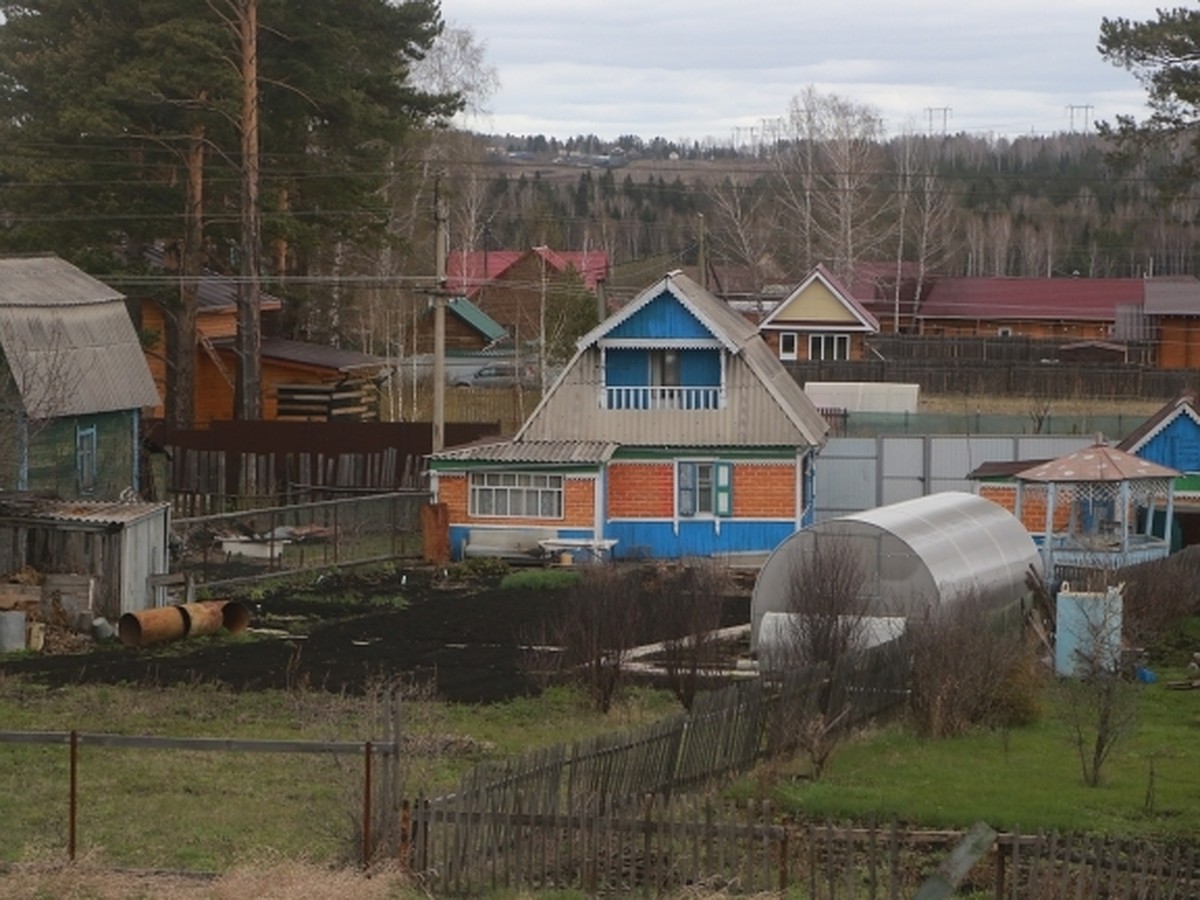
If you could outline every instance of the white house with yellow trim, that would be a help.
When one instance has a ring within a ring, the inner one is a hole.
[[[818,265],[789,295],[778,303],[759,325],[759,332],[780,361],[837,360],[856,360],[864,357],[866,337],[879,332],[879,324],[875,317],[861,305],[838,279],[823,266]]]

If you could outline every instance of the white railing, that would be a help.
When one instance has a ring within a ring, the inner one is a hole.
[[[723,389],[718,386],[693,387],[687,386],[611,386],[604,389],[604,408],[611,410],[715,410],[724,407]]]

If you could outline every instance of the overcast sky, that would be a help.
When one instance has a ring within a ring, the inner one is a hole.
[[[475,130],[567,137],[591,132],[608,139],[624,134],[730,142],[736,133],[744,143],[767,122],[786,115],[791,98],[809,85],[877,108],[890,134],[904,130],[1003,135],[1080,131],[1119,113],[1144,114],[1143,92],[1131,74],[1103,61],[1096,49],[1101,18],[1122,16],[1139,21],[1155,18],[1155,0],[685,0],[442,0],[442,13],[449,23],[471,28],[498,74],[501,86],[489,103],[490,115],[466,123]]]

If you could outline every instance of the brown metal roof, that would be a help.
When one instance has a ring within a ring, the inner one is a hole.
[[[1150,462],[1106,444],[1097,444],[1090,447],[1018,472],[1016,477],[1020,480],[1048,483],[1070,483],[1115,482],[1154,479],[1172,479],[1182,474],[1176,470]]]
[[[992,320],[1013,319],[1115,321],[1117,307],[1142,305],[1146,281],[1138,278],[1041,278],[1019,277],[963,277],[936,279],[917,313],[922,318],[959,318]]]
[[[1197,397],[1195,391],[1189,388],[1184,390],[1173,400],[1166,404],[1117,444],[1117,449],[1134,454],[1180,415],[1187,415],[1200,424],[1200,414],[1197,410]]]
[[[360,368],[382,367],[388,364],[386,360],[360,352],[313,343],[276,338],[263,338],[261,346],[261,355],[265,358],[333,369],[342,372]]]

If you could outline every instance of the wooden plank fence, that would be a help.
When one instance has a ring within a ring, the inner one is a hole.
[[[597,804],[575,811],[541,809],[536,799],[517,795],[512,806],[499,809],[462,794],[446,805],[420,798],[402,809],[403,829],[395,850],[399,861],[433,895],[472,895],[494,890],[580,890],[591,896],[746,894],[800,890],[808,900],[895,900],[912,897],[939,874],[964,832],[912,830],[893,822],[885,826],[848,827],[830,822],[786,822],[769,803],[721,804],[711,798],[692,795],[635,797],[619,804]],[[1194,849],[1171,844],[1072,835],[1012,833],[997,835],[989,851],[963,874],[963,889],[988,894],[1000,900],[1087,900],[1095,898],[1158,900],[1200,896],[1200,875],[1195,866]]]

